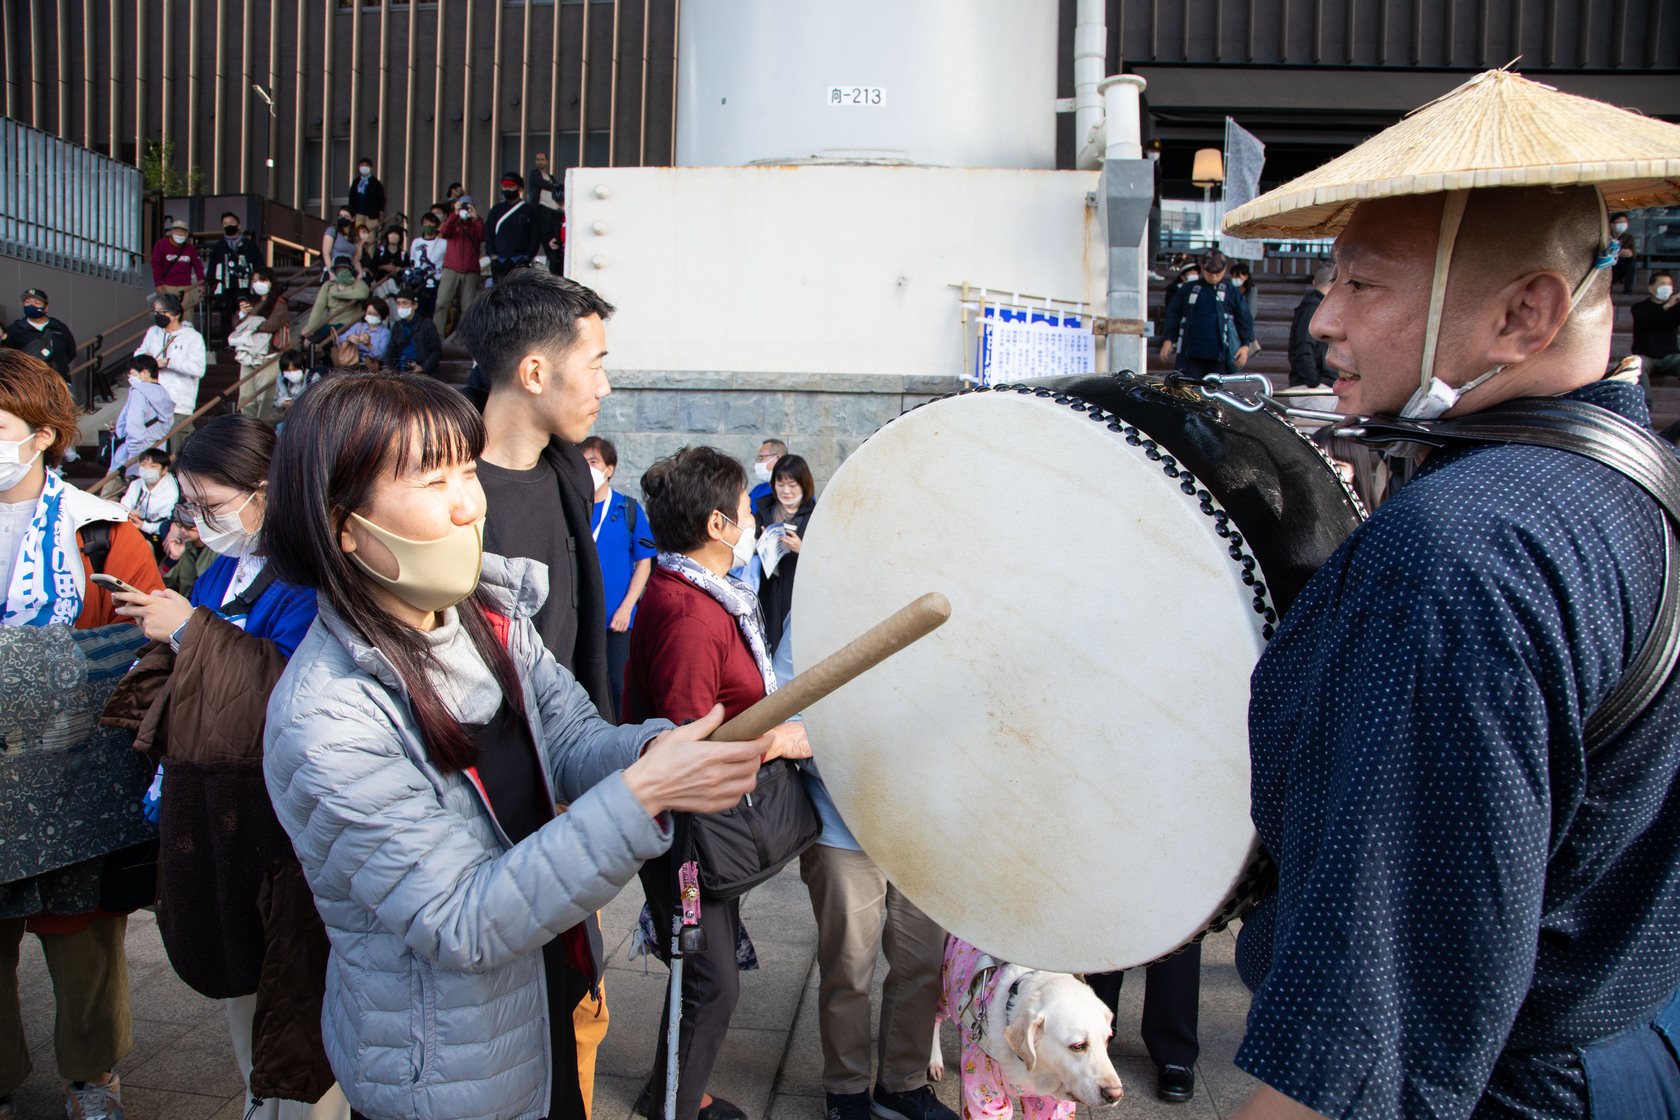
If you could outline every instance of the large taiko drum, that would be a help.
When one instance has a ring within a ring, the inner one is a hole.
[[[1108,971],[1150,962],[1241,915],[1265,886],[1270,869],[1250,824],[1247,713],[1250,671],[1300,587],[1363,517],[1359,503],[1316,446],[1275,415],[1248,412],[1153,378],[1095,375],[969,391],[922,406],[887,424],[849,457],[828,485],[807,530],[794,597],[795,664],[803,670],[924,591],[944,592],[953,607],[948,624],[805,712],[812,746],[834,800],[862,846],[899,888],[949,931],[998,958],[1062,972]]]

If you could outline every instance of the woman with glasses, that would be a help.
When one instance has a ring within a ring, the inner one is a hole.
[[[174,463],[182,507],[189,511],[202,543],[218,555],[184,597],[167,590],[144,596],[117,595],[150,638],[170,644],[175,656],[165,659],[170,687],[151,699],[147,716],[161,726],[148,738],[144,721],[137,747],[154,744],[162,766],[155,784],[161,845],[158,924],[173,967],[194,990],[226,1003],[237,1063],[248,1087],[247,1115],[272,1120],[331,1120],[349,1115],[345,1097],[334,1086],[319,1035],[319,1007],[324,985],[325,935],[291,848],[267,797],[262,774],[262,736],[268,697],[317,613],[314,593],[276,579],[258,545],[267,505],[268,475],[276,438],[273,427],[240,413],[210,419],[189,438]],[[155,662],[142,658],[136,678]]]

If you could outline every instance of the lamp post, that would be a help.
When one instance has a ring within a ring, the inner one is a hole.
[[[1211,204],[1211,189],[1216,185],[1222,185],[1224,177],[1223,159],[1221,150],[1216,148],[1205,148],[1196,151],[1193,164],[1192,183],[1202,189],[1204,204]]]

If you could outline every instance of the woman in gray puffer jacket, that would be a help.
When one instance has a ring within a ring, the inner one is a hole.
[[[347,374],[312,385],[293,407],[272,462],[264,546],[279,579],[316,589],[320,612],[271,696],[265,733],[264,767],[269,793],[303,868],[332,943],[322,1027],[328,1058],[352,1107],[371,1120],[525,1120],[559,1114],[550,1028],[570,1012],[546,978],[568,950],[559,935],[606,902],[671,841],[665,810],[717,812],[750,790],[769,737],[750,744],[699,743],[720,721],[720,712],[678,730],[663,722],[617,728],[600,720],[587,694],[546,652],[529,619],[548,591],[542,566],[481,554],[484,499],[473,463],[484,442],[479,416],[459,394],[427,376]]]

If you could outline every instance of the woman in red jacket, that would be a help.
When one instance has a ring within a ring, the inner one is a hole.
[[[656,462],[642,478],[648,524],[660,551],[632,632],[625,699],[628,718],[637,721],[659,716],[680,724],[703,717],[720,703],[728,720],[774,690],[775,677],[756,595],[727,573],[752,555],[755,533],[745,471],[738,461],[711,447],[693,447]],[[685,954],[680,1044],[681,1074],[675,1120],[745,1120],[739,1108],[704,1091],[724,1038],[739,990],[735,953],[740,901],[705,898],[700,909],[707,948],[702,952]],[[669,855],[645,864],[640,874],[657,930],[670,930],[673,872]],[[667,1023],[662,1022],[654,1069],[637,1109],[654,1120],[664,1120]],[[810,756],[801,723],[786,723],[771,732],[774,745],[765,758]]]

